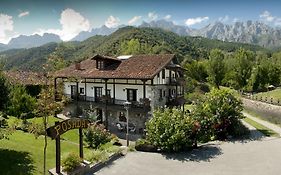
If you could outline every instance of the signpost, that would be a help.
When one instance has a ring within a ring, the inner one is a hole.
[[[74,118],[66,120],[65,120],[61,122],[55,122],[55,125],[51,127],[49,127],[46,131],[48,136],[56,140],[56,173],[60,174],[60,152],[61,154],[60,145],[60,135],[70,130],[75,129],[79,129],[79,152],[80,158],[84,159],[83,158],[83,137],[82,128],[87,128],[90,123],[90,121],[86,119]]]

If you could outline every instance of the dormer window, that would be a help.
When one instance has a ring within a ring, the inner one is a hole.
[[[96,68],[101,70],[104,69],[104,61],[102,60],[97,60]]]

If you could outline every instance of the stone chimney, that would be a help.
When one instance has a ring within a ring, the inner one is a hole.
[[[75,65],[75,69],[77,70],[81,70],[81,63],[80,62],[76,62]]]

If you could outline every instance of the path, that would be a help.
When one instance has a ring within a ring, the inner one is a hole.
[[[276,125],[266,121],[253,116],[245,112],[243,112],[243,115],[257,122],[258,123],[259,123],[272,130],[279,134],[281,137],[281,129],[280,127]]]
[[[126,156],[115,161],[108,166],[95,173],[94,175],[157,175],[169,175],[173,174],[182,175],[238,175],[273,175],[280,174],[281,148],[280,150],[281,138],[267,138],[265,139],[241,142],[220,142],[218,141],[209,143],[196,150],[189,152],[177,154],[169,154],[165,155],[156,153],[150,153],[138,152],[128,153]]]

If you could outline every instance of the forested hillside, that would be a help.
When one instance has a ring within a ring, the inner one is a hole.
[[[51,43],[39,47],[27,49],[8,50],[0,53],[0,59],[5,65],[4,69],[19,69],[40,71],[43,64],[47,61],[51,54],[63,59],[68,63],[78,60],[86,59],[96,54],[101,54],[111,56],[116,56],[125,54],[172,53],[176,54],[180,63],[184,58],[193,59],[201,59],[207,58],[211,49],[218,48],[227,52],[232,52],[241,47],[253,51],[259,51],[268,52],[263,48],[258,46],[246,44],[225,42],[217,40],[213,40],[200,37],[179,36],[177,34],[159,29],[145,28],[125,27],[120,29],[108,36],[95,36],[81,42],[73,42]]]

